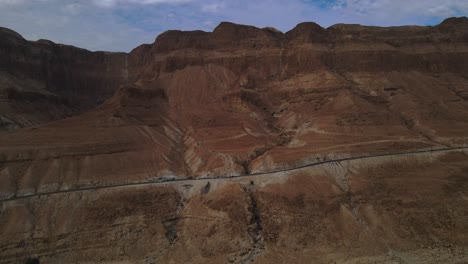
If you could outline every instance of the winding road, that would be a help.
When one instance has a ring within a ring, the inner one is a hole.
[[[460,150],[468,150],[468,146],[459,146],[457,147],[452,147],[423,150],[404,152],[385,153],[364,155],[344,158],[325,160],[293,168],[258,173],[234,175],[235,176],[205,177],[195,178],[189,179],[185,178],[175,179],[170,179],[157,181],[153,180],[152,181],[130,182],[96,186],[74,188],[76,189],[59,190],[47,192],[43,192],[10,197],[5,199],[1,199],[0,203],[8,202],[37,197],[58,194],[87,191],[112,188],[126,187],[146,185],[157,185],[179,182],[187,182],[211,180],[225,180],[246,177],[253,177],[275,173],[288,172],[301,169],[325,164],[329,163],[340,162],[364,159],[379,157],[399,156],[423,154],[423,153],[446,152]]]

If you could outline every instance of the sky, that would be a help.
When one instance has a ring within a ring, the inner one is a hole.
[[[339,23],[349,23],[378,26],[417,25],[436,25],[448,17],[468,16],[468,0],[301,0],[134,0],[0,0],[0,27],[6,27],[19,33],[28,40],[48,39],[58,43],[68,44],[91,50],[121,51],[128,52],[143,43],[153,43],[157,35],[169,29],[211,31],[222,21],[265,27],[270,26],[285,32],[291,29],[300,22],[311,21],[326,27]]]

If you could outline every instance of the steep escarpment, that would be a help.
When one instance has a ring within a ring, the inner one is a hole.
[[[436,26],[372,27],[340,24],[325,28],[310,22],[300,24],[288,32],[223,22],[211,32],[170,30],[158,36],[153,44],[144,44],[128,54],[94,53],[45,41],[27,42],[14,32],[1,30],[7,37],[0,40],[2,112],[3,127],[40,125],[0,134],[0,199],[38,194],[34,197],[5,202],[0,219],[0,230],[7,235],[0,242],[0,256],[11,262],[27,257],[38,258],[54,263],[84,261],[197,262],[270,263],[284,257],[294,263],[313,259],[319,262],[427,262],[432,259],[454,263],[466,261],[466,239],[461,236],[466,180],[466,152],[386,160],[377,158],[355,163],[326,163],[325,169],[295,168],[332,159],[468,145],[468,18],[451,18]],[[148,185],[137,187],[88,190],[95,187],[143,183]],[[232,175],[246,175],[241,180],[229,179]],[[56,196],[39,194],[60,192]],[[195,178],[212,177],[211,181]],[[179,180],[173,183],[156,182]]]
[[[433,27],[407,26],[387,28],[337,24],[326,29],[314,23],[302,23],[284,34],[272,28],[260,28],[223,22],[213,32],[191,31],[169,31],[159,35],[154,44],[140,46],[129,55],[130,80],[143,87],[157,86],[167,91],[170,116],[186,129],[191,139],[184,144],[190,156],[204,157],[202,161],[189,157],[188,165],[194,173],[210,172],[201,166],[223,155],[224,162],[208,167],[237,168],[233,171],[252,172],[299,165],[325,154],[337,155],[335,150],[341,149],[340,155],[348,155],[357,152],[388,151],[395,149],[423,148],[465,142],[467,125],[466,90],[462,84],[466,82],[467,43],[466,36],[468,32],[466,18],[453,18]]]
[[[75,47],[57,44],[47,40],[27,41],[15,32],[0,27],[0,107],[1,111],[0,130],[14,130],[18,128],[30,126],[75,115],[91,109],[104,101],[113,95],[119,85],[125,83],[127,79],[126,64],[126,53],[92,52]]]
[[[370,71],[415,70],[429,72],[445,71],[464,73],[464,65],[466,58],[458,55],[466,53],[467,27],[465,18],[453,18],[433,27],[411,26],[390,27],[386,28],[355,25],[338,24],[325,29],[314,23],[309,22],[299,24],[293,29],[284,34],[272,28],[261,29],[253,27],[223,22],[211,32],[195,31],[167,31],[159,36],[153,45],[143,45],[134,50],[131,55],[136,66],[153,64],[153,70],[168,71],[183,68],[188,65],[202,65],[210,62],[220,63],[221,58],[225,66],[237,73],[249,70],[246,64],[256,69],[258,73],[270,73],[266,76],[259,75],[258,80],[280,74],[283,78],[299,72],[325,68],[350,71]],[[141,51],[154,58],[141,60]],[[178,61],[178,54],[184,54],[187,59]],[[236,58],[240,59],[244,64],[235,63]],[[138,66],[134,72],[143,73]],[[272,63],[264,63],[272,58]],[[237,53],[244,51],[243,56]]]
[[[301,23],[286,34],[269,27],[263,29],[223,22],[213,32],[193,31],[168,31],[157,37],[155,43],[142,45],[128,54],[94,53],[41,41],[31,44],[10,31],[8,41],[11,52],[6,53],[5,75],[26,83],[8,95],[20,94],[14,106],[19,107],[27,94],[33,102],[24,104],[31,107],[47,105],[46,113],[52,113],[50,104],[61,113],[76,114],[76,110],[87,109],[115,93],[107,100],[92,111],[53,123],[1,136],[3,193],[10,196],[21,190],[26,192],[87,185],[112,181],[143,180],[164,177],[190,177],[246,174],[291,168],[331,157],[421,149],[466,144],[468,127],[466,63],[468,54],[466,18],[452,18],[434,27],[409,26],[384,28],[355,25],[335,25],[326,29],[314,23]],[[29,78],[35,83],[45,82],[48,86],[33,90],[27,85]],[[77,167],[80,171],[66,177],[61,171]],[[35,96],[39,91],[48,95],[44,103]]]

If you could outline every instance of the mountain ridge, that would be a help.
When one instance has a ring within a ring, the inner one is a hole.
[[[0,263],[21,262],[26,256],[50,263],[89,262],[119,262],[270,263],[285,259],[289,262],[347,263],[386,262],[454,263],[467,261],[465,226],[460,216],[466,211],[466,192],[467,152],[462,150],[433,153],[429,149],[449,149],[468,145],[468,30],[466,18],[453,18],[433,27],[368,27],[357,25],[336,25],[325,29],[314,23],[302,23],[284,34],[273,29],[222,23],[212,32],[169,31],[158,36],[154,43],[141,45],[128,54],[95,53],[46,41],[29,42],[8,31],[0,39],[0,131],[0,200],[5,201],[0,208]],[[139,182],[158,182],[162,184],[94,190],[93,186],[129,185]],[[383,156],[382,153],[419,153],[424,150],[424,154],[411,156]],[[372,156],[368,159],[328,162],[342,158]],[[28,197],[9,201],[9,197]]]

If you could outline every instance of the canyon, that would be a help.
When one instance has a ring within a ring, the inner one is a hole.
[[[44,40],[28,41],[9,29],[0,29],[0,263],[147,263],[441,263],[463,263],[468,261],[467,217],[468,161],[468,18],[447,18],[437,26],[377,27],[339,24],[326,28],[311,22],[302,23],[286,33],[277,30],[222,22],[211,32],[170,30],[159,35],[153,44],[143,44],[129,53],[93,52]]]

